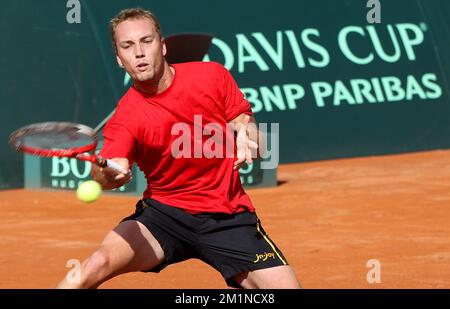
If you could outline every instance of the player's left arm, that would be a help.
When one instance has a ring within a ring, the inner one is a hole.
[[[251,164],[255,158],[259,158],[261,154],[261,149],[265,149],[265,136],[258,128],[254,116],[246,113],[242,113],[233,119],[229,123],[230,125],[237,134],[236,138],[237,154],[237,159],[234,163],[233,169],[238,169],[246,162],[249,164]]]
[[[223,102],[222,106],[226,121],[231,127],[236,134],[237,159],[234,163],[233,169],[239,169],[246,161],[249,165],[254,161],[252,160],[261,156],[260,151],[265,149],[265,136],[258,129],[249,102],[245,98],[242,92],[234,79],[228,70],[224,67],[220,65],[219,69],[220,75],[219,88],[223,98]]]

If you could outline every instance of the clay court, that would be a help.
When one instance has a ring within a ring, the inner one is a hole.
[[[305,288],[450,288],[450,150],[283,165],[279,167],[279,187],[248,190],[266,230],[284,252]],[[83,259],[95,249],[106,233],[121,219],[133,211],[136,198],[105,194],[94,204],[85,204],[76,200],[75,192],[12,190],[0,192],[0,240],[2,249],[0,255],[0,288],[53,288],[68,270],[65,266],[69,259]],[[207,265],[195,260],[169,266],[159,274],[132,273],[120,276],[104,284],[100,288],[227,288],[220,275]],[[365,277],[370,269],[365,266],[369,259],[378,259],[381,264],[381,283],[369,284]]]

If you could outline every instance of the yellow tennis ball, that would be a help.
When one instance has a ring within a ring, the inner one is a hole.
[[[89,180],[84,182],[78,187],[78,188],[76,192],[77,198],[82,201],[88,203],[93,202],[98,199],[98,198],[101,194],[102,190],[101,185],[97,182],[93,180]]]

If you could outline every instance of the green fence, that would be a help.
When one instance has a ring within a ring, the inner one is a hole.
[[[0,188],[20,187],[24,185],[23,172],[23,158],[6,147],[8,133],[19,126],[38,121],[57,120],[76,121],[95,127],[110,112],[129,85],[126,75],[115,63],[107,26],[108,21],[120,8],[139,6],[152,10],[159,16],[165,34],[185,32],[205,32],[215,35],[207,59],[223,63],[233,74],[252,106],[258,121],[267,123],[276,122],[280,124],[280,163],[405,152],[450,147],[450,110],[449,89],[450,69],[450,2],[446,0],[409,0],[381,1],[381,24],[369,24],[366,19],[368,8],[363,0],[271,1],[208,1],[204,0],[178,1],[108,1],[80,0],[80,23],[68,23],[67,16],[77,1],[54,0],[38,1],[15,0],[2,5],[0,13],[2,40],[0,47],[1,86],[0,97],[2,111]]]

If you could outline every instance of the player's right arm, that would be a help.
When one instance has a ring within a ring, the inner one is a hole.
[[[103,190],[109,190],[117,188],[129,182],[132,178],[132,176],[129,165],[129,160],[126,158],[112,158],[110,160],[121,165],[125,169],[129,171],[127,174],[119,173],[119,174],[113,170],[109,168],[103,168],[93,164],[92,167],[92,178],[96,181],[101,185]]]
[[[132,176],[130,169],[134,162],[135,144],[134,132],[131,126],[134,123],[129,119],[130,111],[126,104],[124,109],[120,102],[114,114],[107,123],[103,131],[104,140],[100,151],[99,156],[106,158],[122,166],[124,170],[129,172],[125,174],[119,173],[107,167],[103,168],[99,167],[93,167],[92,172],[93,179],[100,183],[104,190],[109,190],[121,187],[122,186],[130,181]]]

